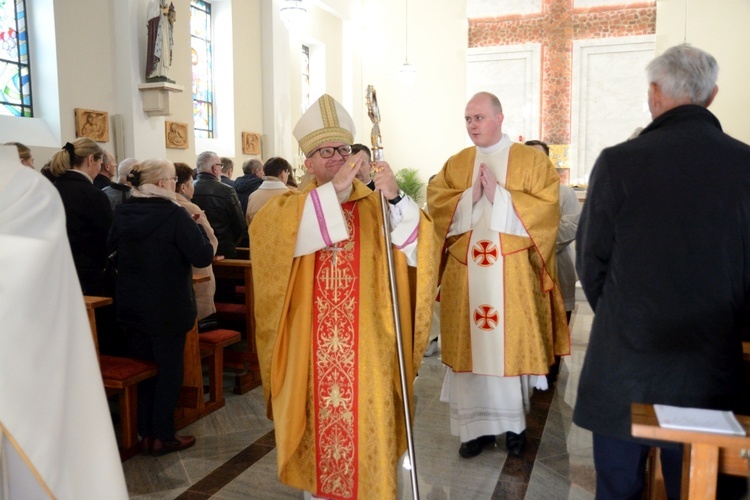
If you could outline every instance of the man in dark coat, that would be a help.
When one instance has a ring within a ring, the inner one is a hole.
[[[251,159],[244,162],[243,167],[242,166],[244,175],[236,179],[233,186],[237,193],[242,209],[242,213],[246,215],[248,199],[251,194],[260,187],[263,182],[263,163],[257,159]]]
[[[597,476],[597,498],[640,498],[649,445],[631,438],[630,403],[646,403],[725,410],[740,410],[744,388],[739,318],[750,288],[750,147],[724,134],[716,117],[706,109],[717,94],[718,64],[712,56],[696,48],[684,44],[668,50],[648,64],[649,104],[653,121],[637,138],[602,151],[593,169],[577,235],[577,269],[584,292],[595,313],[589,345],[582,370],[573,422],[593,432],[594,458]],[[662,460],[668,496],[679,498],[681,448],[662,445]]]
[[[245,218],[235,191],[232,187],[220,182],[222,164],[217,154],[209,150],[200,154],[196,161],[198,176],[194,184],[195,190],[192,201],[204,211],[218,240],[217,255],[222,255],[228,258],[234,258],[236,254],[236,246],[243,235],[247,233]]]

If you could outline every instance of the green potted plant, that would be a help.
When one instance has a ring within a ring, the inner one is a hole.
[[[418,170],[410,168],[404,168],[395,173],[395,178],[399,189],[409,196],[420,206],[423,204],[425,192],[426,184],[421,178]]]

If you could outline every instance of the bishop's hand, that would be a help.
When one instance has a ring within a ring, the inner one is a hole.
[[[374,174],[373,180],[375,184],[375,188],[383,193],[386,200],[391,200],[397,197],[399,190],[392,169],[386,161],[372,162]]]
[[[363,151],[361,151],[355,155],[349,156],[340,168],[332,180],[334,188],[337,193],[343,192],[351,186],[354,179],[359,171],[361,166],[367,161],[367,154]]]

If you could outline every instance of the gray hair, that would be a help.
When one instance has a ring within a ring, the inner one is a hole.
[[[649,63],[646,70],[649,83],[655,83],[667,97],[677,100],[686,100],[692,104],[707,106],[710,99],[718,77],[718,64],[715,58],[709,54],[695,47],[686,44],[682,44],[670,48]]]
[[[255,173],[263,168],[263,164],[260,160],[256,159],[247,159],[243,164],[242,169],[244,174],[251,174]]]
[[[117,170],[118,177],[120,182],[125,182],[128,175],[132,169],[134,165],[139,161],[132,158],[126,158],[119,163]]]
[[[196,167],[199,172],[211,172],[213,162],[211,160],[214,158],[219,158],[215,152],[211,151],[204,151],[197,156],[196,163]]]

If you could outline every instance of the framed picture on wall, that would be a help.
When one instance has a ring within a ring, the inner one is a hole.
[[[75,108],[75,123],[76,137],[87,137],[98,142],[109,142],[108,112],[79,108]]]
[[[166,148],[187,149],[189,145],[188,140],[188,124],[184,123],[165,121],[165,132]]]
[[[261,139],[260,134],[248,132],[242,132],[242,150],[243,154],[261,155]]]

